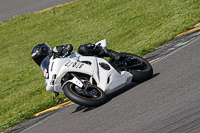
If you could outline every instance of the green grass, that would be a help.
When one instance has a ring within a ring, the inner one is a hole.
[[[30,53],[33,47],[39,43],[46,42],[50,44],[52,48],[57,45],[72,43],[76,51],[79,45],[90,42],[96,42],[102,39],[107,39],[108,47],[119,52],[130,52],[141,56],[154,50],[158,46],[177,37],[176,35],[188,29],[192,28],[192,26],[200,21],[200,1],[196,0],[111,0],[77,0],[71,4],[38,14],[23,15],[19,18],[14,19],[4,23],[0,22],[0,76],[0,131],[1,131],[32,118],[34,114],[57,104],[57,102],[52,99],[54,93],[46,92],[45,87],[45,82],[39,67],[33,62]],[[61,94],[60,99],[62,100],[65,96]]]

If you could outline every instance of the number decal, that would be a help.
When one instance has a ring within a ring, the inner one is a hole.
[[[80,69],[84,64],[80,62],[74,61],[76,62],[74,62],[70,60],[68,60],[65,65],[65,66],[70,67],[79,68]]]

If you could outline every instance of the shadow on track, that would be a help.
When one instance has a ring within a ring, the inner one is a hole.
[[[136,83],[134,82],[121,88],[120,89],[108,94],[107,95],[107,99],[106,103],[102,104],[104,105],[105,104],[112,100],[113,98],[118,96],[131,89],[136,86],[140,84],[141,83]],[[103,106],[101,105],[97,107],[87,107],[79,105],[80,106],[77,106],[76,110],[73,112],[71,113],[75,113],[80,111],[85,112],[95,109],[101,106]],[[161,73],[156,73],[155,75],[154,73],[151,79],[159,75]]]

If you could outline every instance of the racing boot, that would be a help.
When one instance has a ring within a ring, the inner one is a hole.
[[[108,57],[109,57],[115,60],[120,60],[121,56],[121,54],[117,52],[110,49],[103,48]]]

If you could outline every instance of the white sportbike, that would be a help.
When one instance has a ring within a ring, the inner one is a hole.
[[[93,56],[83,56],[76,51],[67,57],[59,58],[55,58],[51,55],[47,56],[41,63],[41,68],[47,84],[53,86],[55,92],[59,93],[63,93],[72,101],[80,105],[91,107],[97,106],[101,105],[106,102],[106,94],[110,93],[132,82],[142,82],[147,80],[151,78],[153,73],[152,66],[146,60],[141,57],[132,54],[126,53],[121,53],[121,60],[115,60],[111,58],[108,63],[105,59]],[[96,43],[95,45],[99,45],[107,49],[107,43],[105,39]]]

